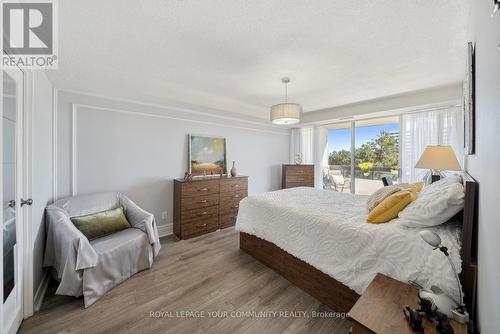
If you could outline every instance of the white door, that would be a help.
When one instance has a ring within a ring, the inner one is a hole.
[[[0,280],[2,287],[0,294],[1,327],[0,332],[5,333],[15,333],[19,327],[23,317],[23,226],[22,200],[23,178],[23,130],[24,98],[23,94],[24,76],[22,70],[2,70],[2,107],[1,115],[2,125],[1,146],[2,152],[0,159],[2,166],[2,180],[3,190],[1,194],[3,209],[1,214],[2,230],[0,240],[3,245],[0,255],[3,263],[3,268]]]

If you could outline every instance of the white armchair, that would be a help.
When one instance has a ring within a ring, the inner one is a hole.
[[[44,266],[53,267],[57,273],[57,278],[60,282],[56,294],[75,296],[84,296],[85,307],[90,306],[108,291],[137,272],[151,267],[154,259],[161,248],[154,216],[142,209],[121,193],[103,193],[72,197],[60,200],[47,207],[47,241],[44,262]],[[128,221],[134,228],[129,228],[116,233],[89,241],[71,222],[70,217],[82,216],[112,209],[122,205]]]

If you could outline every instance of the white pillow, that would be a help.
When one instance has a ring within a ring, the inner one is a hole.
[[[452,175],[450,176],[441,178],[440,180],[433,183],[432,183],[423,189],[422,191],[440,189],[445,186],[454,183],[458,183],[462,184],[462,177],[458,175]]]
[[[404,226],[413,227],[425,227],[436,226],[444,223],[461,211],[464,205],[464,189],[460,179],[450,177],[439,181],[438,181],[425,188],[417,195],[417,199],[411,203],[403,210],[399,213],[397,221]]]

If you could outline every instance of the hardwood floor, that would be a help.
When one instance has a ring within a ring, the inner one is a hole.
[[[247,254],[239,250],[239,235],[232,227],[224,230],[181,242],[171,238],[162,241],[162,248],[152,268],[138,273],[112,290],[88,309],[84,309],[83,299],[54,295],[55,286],[51,286],[39,312],[22,323],[19,333],[59,333],[63,332],[84,333],[284,333],[348,333],[351,324],[349,320],[330,316],[314,317],[313,312],[332,312],[331,310]],[[260,312],[260,317],[252,316],[251,311]],[[293,316],[280,312],[299,312]],[[212,312],[218,312],[218,317]]]

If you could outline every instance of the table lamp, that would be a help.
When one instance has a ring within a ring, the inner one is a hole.
[[[439,180],[441,176],[441,171],[446,170],[456,171],[460,171],[461,167],[459,162],[451,146],[438,146],[428,145],[417,162],[415,168],[427,169],[431,169],[431,178],[432,182]]]

